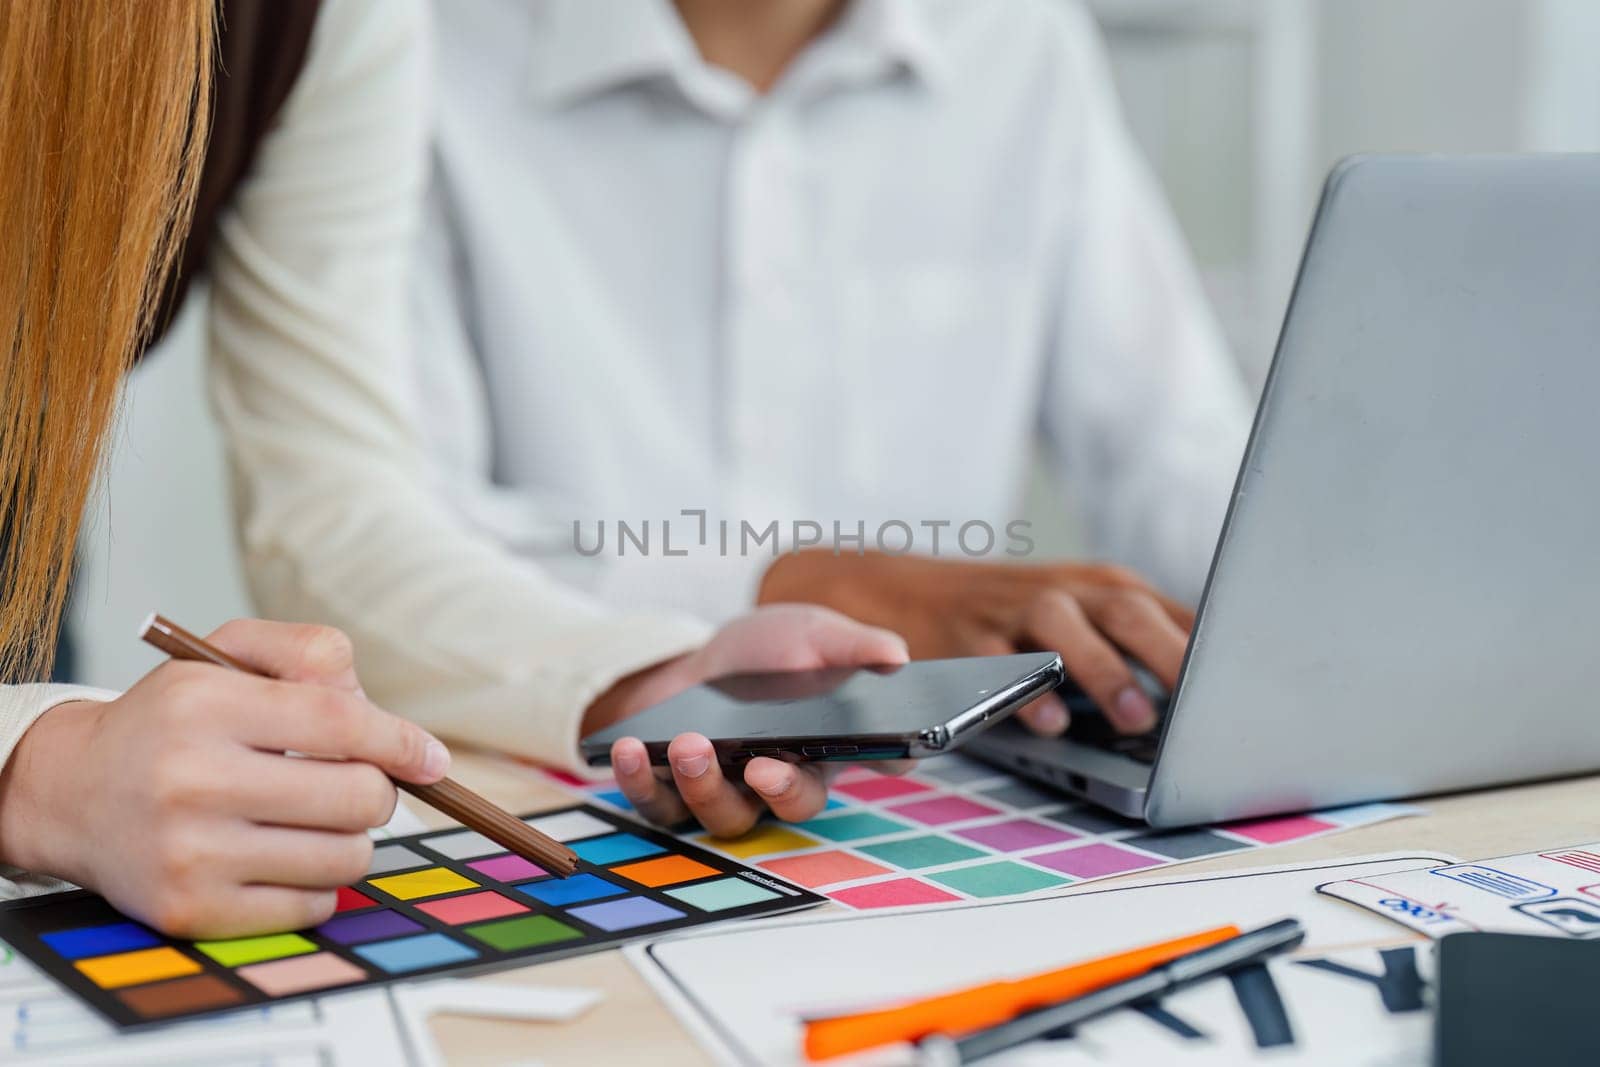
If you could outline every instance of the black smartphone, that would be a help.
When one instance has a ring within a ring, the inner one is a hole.
[[[1000,656],[917,661],[896,667],[871,667],[733,675],[704,683],[581,740],[582,755],[593,765],[608,765],[612,742],[627,735],[642,740],[654,764],[666,764],[668,744],[677,734],[692,731],[708,736],[723,763],[739,764],[757,755],[799,760],[858,760],[920,758],[946,752],[1060,684],[1064,676],[1060,657],[1052,652]]]

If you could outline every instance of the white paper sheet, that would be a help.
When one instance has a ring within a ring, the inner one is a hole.
[[[566,1022],[578,1017],[603,1000],[605,996],[597,990],[552,988],[449,978],[394,987],[394,998],[403,1030],[419,1067],[436,1067],[447,1062],[434,1040],[428,1023],[435,1014],[452,1014],[488,1018],[551,1022]],[[523,1067],[532,1067],[537,1061],[522,1061]]]
[[[1444,857],[1396,854],[1317,865],[1175,879],[1147,886],[1086,891],[1022,901],[858,915],[777,920],[631,946],[624,952],[708,1049],[727,1064],[799,1064],[801,1016],[940,992],[990,979],[1023,975],[1227,922],[1249,927],[1286,917],[1298,917],[1307,928],[1306,948],[1271,971],[1296,1035],[1293,1046],[1259,1048],[1241,996],[1225,980],[1206,984],[1162,1003],[1202,1036],[1179,1037],[1172,1027],[1128,1011],[1082,1026],[1072,1041],[1037,1042],[995,1063],[1081,1063],[1250,1062],[1258,1059],[1347,1065],[1424,1063],[1427,1046],[1427,1012],[1390,1010],[1380,993],[1427,966],[1416,959],[1414,938],[1381,919],[1315,893],[1317,885],[1342,878],[1379,876],[1420,866],[1452,862]],[[1397,948],[1401,954],[1383,958],[1378,948]],[[1305,966],[1312,959],[1329,961],[1333,967]]]
[[[1588,939],[1600,937],[1600,842],[1559,849],[1338,881],[1318,887],[1322,893],[1359,905],[1436,939],[1454,932],[1485,931]]]

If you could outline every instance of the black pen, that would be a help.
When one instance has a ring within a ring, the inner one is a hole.
[[[921,1063],[928,1067],[968,1063],[1044,1036],[1048,1033],[1173,991],[1254,963],[1299,946],[1304,941],[1304,929],[1296,919],[1284,919],[1189,954],[1136,977],[1055,1005],[1041,1008],[956,1040],[937,1034],[920,1042]]]

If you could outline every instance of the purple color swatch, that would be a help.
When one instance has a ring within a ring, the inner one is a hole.
[[[684,916],[684,912],[644,897],[627,897],[627,898],[569,909],[568,914],[600,929],[611,932],[664,922]]]
[[[1080,878],[1094,878],[1159,865],[1164,861],[1106,844],[1093,844],[1080,847],[1027,857],[1027,862],[1065,873]]]
[[[421,925],[394,911],[385,909],[367,913],[337,917],[316,928],[317,933],[338,944],[358,944],[415,932],[422,929]]]
[[[1025,819],[1015,819],[956,831],[956,835],[1002,852],[1012,852],[1059,843],[1076,839],[1078,835],[1055,827]]]
[[[542,868],[519,856],[508,854],[492,858],[475,861],[468,864],[470,868],[487,877],[506,883],[521,881],[543,876],[548,873]]]
[[[889,808],[891,812],[927,825],[939,825],[991,815],[999,814],[998,810],[958,796],[943,796],[899,805]]]

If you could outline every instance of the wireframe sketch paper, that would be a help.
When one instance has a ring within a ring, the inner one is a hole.
[[[1183,1067],[1227,1067],[1238,1064],[1287,1062],[1302,1067],[1426,1067],[1430,1061],[1433,1022],[1425,990],[1433,981],[1433,945],[1419,941],[1389,947],[1313,952],[1201,984],[1163,999],[1159,1004],[1114,1013],[1047,1040],[1038,1041],[984,1061],[997,1067],[1114,1067],[1174,1064]]]
[[[1359,905],[1433,938],[1456,932],[1481,931],[1600,939],[1600,841],[1555,850],[1338,880],[1319,887],[1321,893]]]
[[[1431,945],[1371,914],[1317,894],[1316,887],[1332,880],[1373,877],[1452,862],[1446,857],[1400,854],[1270,870],[1207,875],[1127,888],[1092,889],[1028,900],[767,922],[631,946],[625,954],[715,1056],[729,1064],[800,1064],[801,1018],[868,1008],[999,978],[1023,975],[1228,922],[1248,928],[1288,916],[1302,920],[1308,937],[1302,950],[1248,977],[1204,983],[1142,1012],[1119,1012],[1077,1028],[1070,1038],[1034,1043],[992,1060],[997,1064],[1243,1063],[1292,1059],[1296,1064],[1391,1065],[1426,1062],[1430,1023],[1420,989],[1430,967]],[[729,980],[748,971],[752,961],[765,961],[782,982]],[[872,1063],[897,1061],[892,1055],[872,1057]]]

